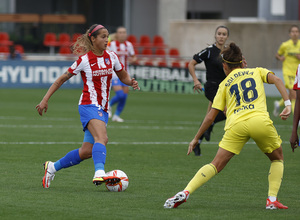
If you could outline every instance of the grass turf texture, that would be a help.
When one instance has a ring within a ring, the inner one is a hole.
[[[266,156],[261,153],[255,144],[247,144],[239,156],[234,157],[223,171],[190,196],[188,202],[175,209],[170,210],[162,208],[165,200],[184,188],[200,167],[212,160],[217,150],[217,143],[222,139],[224,122],[218,123],[214,128],[210,142],[204,142],[201,146],[203,156],[199,157],[192,155],[186,156],[188,143],[193,137],[206,112],[207,100],[203,95],[195,95],[131,92],[124,112],[122,116],[126,121],[122,123],[108,122],[108,134],[110,143],[107,147],[106,171],[120,169],[126,172],[129,177],[129,187],[125,192],[115,193],[106,191],[105,186],[96,187],[91,183],[94,172],[92,159],[83,161],[80,165],[59,171],[49,189],[42,189],[41,180],[44,173],[42,165],[46,160],[57,160],[69,151],[79,147],[83,138],[83,134],[77,108],[77,104],[81,90],[60,89],[50,100],[48,112],[41,118],[34,109],[45,93],[44,89],[25,90],[11,89],[1,89],[0,142],[0,187],[0,219],[140,219],[292,219],[300,219],[300,201],[299,148],[293,154],[288,143],[292,127],[292,117],[285,121],[270,116],[283,140],[283,149],[285,157],[285,172],[279,196],[283,204],[289,206],[289,210],[265,210],[268,183],[267,176],[270,164]],[[272,111],[274,98],[268,98],[268,109]],[[61,144],[39,144],[35,142],[59,142]],[[61,142],[75,142],[72,144],[65,144]]]

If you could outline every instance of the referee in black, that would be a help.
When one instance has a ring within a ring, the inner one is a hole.
[[[209,46],[200,52],[194,55],[192,60],[189,63],[188,68],[194,82],[194,91],[200,92],[204,89],[201,83],[197,78],[195,72],[195,66],[200,63],[204,62],[206,69],[206,82],[204,86],[205,95],[209,102],[207,112],[209,112],[214,98],[217,92],[219,84],[226,78],[226,76],[223,70],[222,60],[220,54],[220,53],[225,46],[225,44],[229,36],[229,29],[225,26],[217,26],[215,33],[215,43]],[[196,156],[201,156],[201,150],[200,145],[204,137],[208,142],[210,139],[210,135],[212,131],[214,124],[218,122],[226,119],[224,112],[219,112],[214,122],[204,134],[204,135],[200,137],[199,142],[195,148],[194,152]]]

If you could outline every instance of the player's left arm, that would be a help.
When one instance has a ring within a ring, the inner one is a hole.
[[[132,86],[136,91],[136,89],[140,90],[139,85],[138,87],[138,82],[134,79],[136,78],[131,78],[129,74],[123,69],[120,71],[116,72],[117,75],[120,80],[120,81],[129,86]]]
[[[205,116],[204,120],[201,125],[193,140],[190,142],[187,154],[188,156],[191,153],[197,144],[199,139],[210,126],[214,121],[219,112],[219,110],[214,108],[211,108],[211,109],[207,115]]]
[[[272,73],[268,73],[267,78],[268,83],[271,84],[275,84],[275,85],[277,89],[280,93],[282,97],[284,100],[285,101],[289,102],[289,104],[286,104],[286,106],[281,113],[280,116],[282,120],[286,120],[289,116],[291,112],[291,104],[289,98],[289,96],[285,87],[281,79],[273,74]]]

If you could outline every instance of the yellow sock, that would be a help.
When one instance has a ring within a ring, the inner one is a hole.
[[[284,168],[283,161],[281,160],[274,160],[276,161],[272,161],[271,164],[268,178],[269,184],[269,189],[268,196],[272,196],[277,197],[278,192],[282,181]]]
[[[279,102],[279,106],[284,106],[284,100],[282,98]]]
[[[294,99],[291,100],[292,108],[292,113],[294,113],[295,103],[296,100]]]
[[[185,190],[189,191],[190,195],[192,193],[201,186],[218,173],[216,168],[213,164],[209,163],[211,164],[207,164],[200,168],[193,178],[188,184],[184,190]]]

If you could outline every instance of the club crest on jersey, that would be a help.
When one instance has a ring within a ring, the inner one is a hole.
[[[100,111],[98,111],[99,116],[102,117],[103,115],[104,114]]]
[[[105,58],[105,61],[106,65],[110,65],[110,61],[109,58]]]

